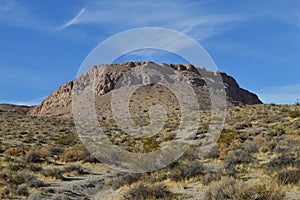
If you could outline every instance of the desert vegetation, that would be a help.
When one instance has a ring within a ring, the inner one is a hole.
[[[0,199],[89,199],[93,197],[101,199],[231,199],[239,200],[246,199],[265,200],[300,199],[300,105],[251,105],[229,108],[224,129],[211,152],[203,158],[198,158],[191,147],[180,159],[168,166],[158,171],[140,174],[131,174],[117,171],[107,167],[92,156],[83,145],[76,133],[72,119],[65,119],[42,117],[36,117],[10,112],[0,111],[0,132],[1,136],[0,149]],[[101,122],[106,128],[105,133],[112,143],[132,152],[149,152],[157,150],[161,142],[166,141],[174,137],[174,131],[178,126],[176,119],[169,119],[160,136],[136,139],[112,128],[116,125],[108,120]],[[202,135],[206,133],[210,118],[207,111],[203,111],[201,124],[196,139],[201,139]]]

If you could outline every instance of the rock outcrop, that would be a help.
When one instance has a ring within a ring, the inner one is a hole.
[[[263,103],[259,100],[258,96],[250,92],[239,87],[239,86],[235,79],[225,73],[207,71],[203,68],[196,68],[192,65],[188,64],[160,64],[159,67],[170,67],[181,73],[186,77],[186,81],[192,85],[198,91],[200,99],[199,102],[202,106],[203,109],[209,108],[210,97],[207,92],[207,83],[211,81],[208,77],[216,75],[216,73],[222,77],[225,87],[227,102],[228,106],[244,105],[249,104],[259,104]],[[102,113],[103,113],[110,109],[110,102],[109,98],[111,92],[115,87],[119,79],[129,70],[148,63],[150,62],[127,62],[125,63],[94,66],[87,72],[78,78],[83,85],[88,84],[88,82],[93,81],[93,89],[96,93],[98,102],[96,104]],[[72,92],[74,92],[74,86],[76,79],[63,85],[45,99],[41,104],[30,109],[29,114],[34,115],[46,115],[56,117],[71,117],[72,97]],[[144,95],[146,89],[139,94]],[[104,67],[106,71],[103,71]]]

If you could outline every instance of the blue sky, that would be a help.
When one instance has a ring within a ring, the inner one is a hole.
[[[228,0],[175,1],[167,0],[162,2],[156,1],[83,1],[69,0],[64,2],[56,0],[0,0],[0,75],[0,102],[14,103],[31,105],[38,103],[62,84],[74,78],[83,60],[94,47],[102,41],[115,34],[130,29],[148,26],[170,28],[184,33],[198,41],[207,51],[216,63],[219,69],[235,77],[242,87],[258,94],[265,103],[294,103],[300,96],[300,1],[290,1],[278,0],[268,1],[264,0],[258,1]],[[158,62],[179,61],[173,55],[156,57],[145,54],[145,56],[130,57],[123,56],[120,61],[128,59],[153,60]]]

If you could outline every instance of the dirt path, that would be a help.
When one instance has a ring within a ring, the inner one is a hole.
[[[106,181],[112,179],[114,175],[110,174],[103,174],[101,175],[91,175],[82,177],[78,177],[66,178],[66,181],[60,182],[56,182],[50,183],[49,191],[54,195],[52,196],[58,195],[62,195],[66,196],[70,199],[94,199],[97,194],[109,190],[111,186],[105,184]],[[46,198],[49,199],[49,197]]]

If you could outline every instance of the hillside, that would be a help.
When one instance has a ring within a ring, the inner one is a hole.
[[[31,108],[31,106],[14,105],[12,105],[14,104],[0,104],[0,111],[6,111],[15,112],[23,114],[27,114],[28,112]]]
[[[203,199],[207,200],[231,198],[239,200],[246,199],[299,200],[300,192],[300,109],[299,105],[290,106],[286,105],[248,105],[246,106],[239,106],[228,109],[225,127],[212,152],[204,158],[197,158],[192,150],[188,150],[182,158],[170,165],[162,169],[151,173],[135,174],[122,173],[107,167],[92,157],[82,144],[75,131],[73,122],[69,119],[30,116],[11,112],[0,112],[0,121],[1,125],[0,134],[1,138],[0,165],[0,199],[24,199],[30,195],[30,199],[151,199]],[[122,146],[130,151],[139,151],[138,144],[149,144],[146,140],[136,141],[131,141],[129,137],[111,135],[110,139],[116,145]],[[207,132],[206,125],[199,129],[197,140]],[[156,150],[156,145],[146,146],[148,151]],[[208,123],[209,115],[205,110],[202,114]],[[165,131],[169,131],[171,127],[165,127]],[[108,129],[112,124],[106,123]]]
[[[81,80],[83,82],[89,81],[90,79],[94,81],[93,86],[97,96],[96,101],[97,113],[100,113],[100,118],[111,118],[110,108],[112,91],[120,78],[129,70],[137,68],[138,66],[149,65],[149,62],[129,62],[125,63],[105,65],[101,65],[93,67],[87,72],[81,76],[76,80],[71,81],[63,85],[45,99],[41,104],[30,109],[29,113],[32,115],[42,115],[58,117],[71,117],[72,98],[72,94],[75,81]],[[214,72],[207,71],[203,68],[196,68],[192,65],[172,64],[162,64],[158,65],[154,63],[150,63],[159,68],[169,67],[177,71],[185,77],[189,84],[191,84],[195,91],[200,105],[202,109],[209,109],[210,105],[210,99],[207,86],[211,80],[210,78],[215,76]],[[219,73],[220,77],[222,77],[224,83],[227,99],[227,103],[229,107],[237,105],[260,104],[262,103],[256,95],[239,87],[239,86],[235,79],[225,73]],[[147,103],[144,97],[149,95],[149,90],[153,90],[152,96],[157,90],[164,90],[159,94],[159,98],[154,95],[154,99],[159,99],[161,104],[166,105],[169,103],[168,98],[173,95],[165,88],[156,86],[150,86],[139,89],[132,101],[135,101],[136,104],[141,103],[141,99],[143,99],[143,105],[145,108]],[[108,67],[104,72],[102,71],[104,67]],[[135,115],[139,116],[144,113],[138,113]],[[149,103],[152,103],[153,99],[149,99]],[[140,112],[137,109],[136,112]],[[174,106],[173,104],[169,106]]]

